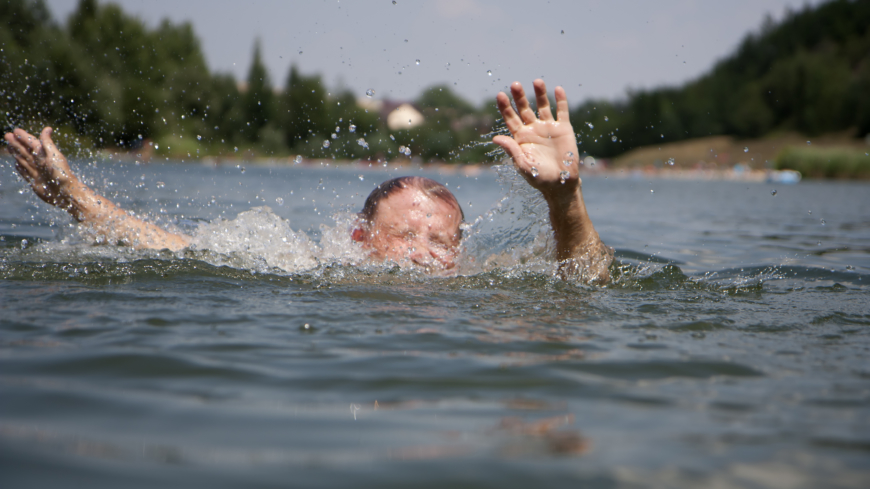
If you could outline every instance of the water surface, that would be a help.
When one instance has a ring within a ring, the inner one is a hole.
[[[617,249],[616,282],[603,288],[556,280],[546,254],[544,207],[510,175],[498,178],[492,169],[473,176],[387,168],[89,164],[81,169],[90,182],[126,208],[193,233],[210,222],[226,249],[220,251],[140,252],[85,245],[64,215],[31,197],[6,164],[0,184],[0,475],[6,487],[79,484],[94,487],[174,485],[403,487],[474,483],[503,487],[563,486],[614,487],[719,485],[729,487],[867,487],[870,462],[870,184],[811,181],[792,186],[716,181],[678,181],[584,177],[584,190],[590,213],[604,241]],[[445,181],[463,205],[470,226],[463,274],[432,278],[418,271],[361,264],[344,236],[346,211],[356,211],[375,183],[409,172]],[[275,224],[274,232],[292,228],[290,240],[263,245],[264,228]]]

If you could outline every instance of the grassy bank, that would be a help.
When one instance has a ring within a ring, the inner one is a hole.
[[[813,178],[870,179],[870,150],[866,151],[847,147],[813,148],[788,147],[781,151],[776,160],[776,169],[798,170],[803,176]]]

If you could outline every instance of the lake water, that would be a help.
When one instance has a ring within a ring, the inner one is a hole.
[[[845,182],[805,182],[790,186],[753,183],[584,177],[584,191],[591,216],[604,241],[617,249],[616,282],[604,288],[558,281],[547,258],[543,206],[509,172],[441,175],[417,169],[183,164],[89,164],[80,170],[94,186],[129,209],[200,235],[199,248],[177,254],[86,246],[63,214],[29,196],[6,161],[0,182],[0,476],[3,487],[154,487],[158,485],[225,487],[444,487],[455,484],[513,487],[866,487],[870,476],[870,184]],[[346,212],[357,210],[374,184],[401,174],[423,174],[447,183],[462,203],[469,225],[462,273],[451,277],[429,277],[417,271],[363,263],[347,238]]]

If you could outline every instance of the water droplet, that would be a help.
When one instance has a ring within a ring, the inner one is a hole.
[[[238,152],[238,147],[234,147],[234,152]]]
[[[370,88],[371,89],[367,89],[365,93],[367,97],[371,98],[372,97],[375,95],[375,90]]]
[[[138,136],[138,139],[142,140],[143,138],[143,137],[140,133]]]
[[[563,34],[566,32],[563,30],[562,29],[560,33]]]
[[[608,116],[605,116],[604,119],[604,121],[609,121],[609,120]]]
[[[592,128],[593,130],[594,126],[592,123],[588,122],[586,122],[586,123],[591,130]]]
[[[535,167],[531,167],[530,169],[530,173],[534,179],[535,178],[539,175],[539,172],[537,168]]]
[[[331,144],[332,143],[328,140],[324,140],[322,144],[322,147],[325,148],[329,148]]]
[[[404,153],[406,156],[410,156],[411,155],[411,151],[410,147],[406,147]]]
[[[492,72],[491,70],[487,70],[487,74],[488,76],[492,76]]]
[[[660,134],[660,137],[663,138],[664,138],[664,134]]]
[[[283,206],[284,202],[284,200],[282,197],[278,197],[276,198],[276,202],[279,206]]]
[[[748,147],[744,147],[744,153],[746,153],[750,150],[749,149]]]
[[[364,148],[368,149],[369,147],[368,143],[366,142],[364,138],[359,138],[357,141],[358,145]]]
[[[348,128],[349,132],[354,133],[356,129],[356,126],[354,124],[350,124]]]
[[[566,183],[565,182],[569,177],[569,172],[565,171],[561,171],[560,174],[560,183],[562,184]]]
[[[820,219],[820,222],[822,226],[826,225],[826,223],[825,219]]]
[[[811,141],[809,140],[807,140],[807,145],[811,145]]]
[[[394,135],[390,134],[389,136],[391,140],[395,141],[395,139]]]
[[[358,177],[360,181],[364,181],[364,176],[362,175],[358,175]]]
[[[408,39],[404,39],[404,42],[407,43],[408,43]]]
[[[246,171],[246,168],[243,166],[240,167],[240,171],[243,175]]]
[[[340,132],[340,127],[338,126],[335,127],[335,131],[336,133]]]
[[[810,210],[808,210],[808,214],[811,215],[812,215],[812,211]]]
[[[297,155],[294,160],[295,165],[296,164],[300,164],[303,160],[303,159],[302,155]]]
[[[652,193],[654,193],[654,190],[652,189],[649,191]]]
[[[616,142],[618,140],[617,135],[616,137],[615,135],[611,137],[612,142]]]
[[[673,158],[669,158],[667,162],[669,166],[674,166],[675,162],[675,159]]]
[[[403,154],[405,151],[405,147],[404,145],[400,145],[398,149],[398,152]]]
[[[202,138],[202,136],[201,135],[197,135],[197,140],[201,140]]]
[[[771,191],[771,195],[774,196],[778,195],[777,194],[777,189],[776,191],[775,189]]]
[[[336,133],[332,133],[331,136],[332,139],[337,139],[337,135]]]
[[[420,59],[416,59],[415,62],[416,65],[420,65]]]
[[[297,53],[300,55],[304,54],[303,53],[303,51],[301,50]]]

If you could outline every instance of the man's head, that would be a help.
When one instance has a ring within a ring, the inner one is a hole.
[[[361,227],[353,231],[353,239],[363,244],[375,258],[399,261],[408,259],[421,266],[449,269],[453,267],[461,235],[460,225],[464,216],[457,200],[447,188],[433,180],[421,177],[400,177],[383,183],[373,190],[368,197],[360,214]]]

